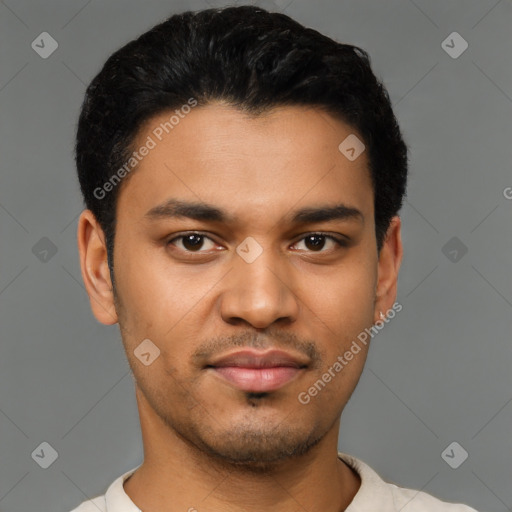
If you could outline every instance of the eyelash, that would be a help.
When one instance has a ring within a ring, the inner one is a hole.
[[[312,232],[306,234],[300,239],[294,243],[294,245],[311,236],[317,235],[318,236],[322,236],[333,241],[337,244],[338,248],[344,248],[348,246],[348,243],[346,239],[325,233],[321,232]],[[192,235],[196,235],[201,236],[215,242],[214,240],[204,233],[192,231],[193,232],[187,232],[168,240],[165,245],[171,245],[174,241],[185,238],[187,236]],[[188,254],[206,254],[206,251],[192,251],[180,249],[177,250],[183,251]],[[319,251],[307,251],[313,253],[319,253],[330,252],[321,250]]]

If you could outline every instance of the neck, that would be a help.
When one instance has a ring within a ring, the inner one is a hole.
[[[274,463],[263,471],[229,464],[200,450],[181,438],[150,411],[148,406],[140,415],[145,457],[142,465],[124,484],[124,490],[137,507],[144,512],[181,512],[185,511],[232,512],[273,511],[277,508],[281,512],[295,511],[299,508],[303,510],[322,510],[326,512],[339,512],[345,510],[359,489],[361,479],[351,468],[338,458],[337,447],[339,419],[319,442],[305,454]],[[139,408],[144,399],[138,393]]]

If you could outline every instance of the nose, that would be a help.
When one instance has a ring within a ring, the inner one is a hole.
[[[289,324],[296,321],[299,310],[299,304],[298,299],[294,292],[294,284],[291,269],[286,267],[286,261],[282,260],[269,249],[265,249],[256,260],[249,263],[236,254],[234,256],[233,267],[226,277],[225,288],[221,297],[221,315],[224,321],[230,324],[235,325],[246,323],[257,329],[264,329],[275,323]]]

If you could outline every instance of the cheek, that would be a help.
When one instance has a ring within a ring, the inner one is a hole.
[[[141,381],[143,387],[150,388],[153,382],[159,382],[165,389],[162,394],[167,395],[170,389],[176,389],[176,381],[185,382],[193,378],[188,367],[190,355],[200,339],[210,295],[216,290],[211,287],[221,279],[224,272],[213,268],[208,271],[202,270],[199,265],[195,268],[169,264],[161,253],[158,257],[153,253],[139,254],[135,249],[123,262],[119,269],[119,296],[122,297],[123,310],[119,317],[119,322],[123,329],[123,342],[135,374]],[[144,339],[149,339],[158,347],[159,355],[155,362],[146,367],[141,365],[134,352]],[[158,389],[154,389],[154,393],[159,393]]]
[[[330,329],[332,335],[337,334],[344,338],[348,335],[355,335],[373,322],[373,315],[377,269],[376,265],[365,256],[365,260],[361,260],[357,263],[349,262],[340,266],[336,270],[327,274],[308,289],[307,300],[311,309]]]
[[[323,416],[327,410],[340,414],[355,388],[363,370],[369,347],[369,339],[364,330],[372,325],[373,317],[374,280],[368,270],[359,272],[354,269],[347,276],[342,273],[336,278],[332,278],[316,286],[316,291],[310,303],[312,314],[311,322],[319,327],[314,329],[318,346],[321,351],[321,366],[315,370],[301,389],[302,403],[307,400],[309,405],[318,415]]]
[[[207,292],[209,281],[203,278],[190,276],[190,272],[182,267],[170,264],[165,257],[164,249],[159,250],[128,247],[123,256],[117,263],[116,276],[120,296],[128,314],[125,320],[140,334],[150,337],[149,332],[156,336],[164,336],[171,333],[174,328],[193,308]]]

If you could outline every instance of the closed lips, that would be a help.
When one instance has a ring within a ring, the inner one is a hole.
[[[265,353],[260,353],[245,350],[226,355],[208,364],[207,367],[237,367],[252,368],[256,369],[260,368],[283,367],[306,368],[308,363],[305,359],[280,351],[273,350]]]
[[[224,381],[244,392],[252,392],[267,393],[278,390],[296,378],[309,363],[306,359],[282,351],[272,350],[264,353],[246,350],[226,355],[208,364],[205,368],[210,370]]]

